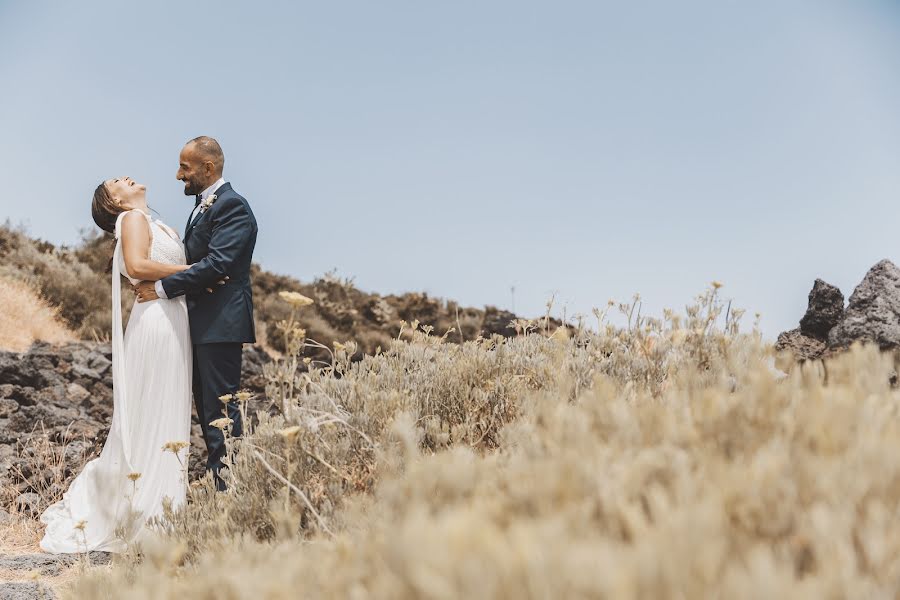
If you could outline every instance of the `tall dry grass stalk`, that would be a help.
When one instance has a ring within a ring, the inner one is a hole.
[[[351,365],[342,343],[330,363],[307,373],[276,371],[293,366],[282,361],[271,374],[278,386],[291,379],[293,398],[276,417],[261,415],[257,428],[238,443],[229,476],[230,492],[215,495],[208,480],[191,490],[191,504],[160,525],[160,536],[110,570],[86,574],[68,592],[75,598],[205,597],[226,590],[231,598],[423,598],[894,597],[900,578],[900,395],[888,383],[895,367],[891,357],[860,346],[827,365],[807,364],[785,376],[771,368],[772,354],[755,333],[739,334],[737,315],[725,312],[714,287],[681,317],[668,312],[659,320],[638,317],[631,303],[620,308],[633,317],[625,330],[608,327],[598,310],[598,331],[566,329],[541,333],[541,323],[517,322],[521,336],[449,345],[412,327],[380,354]]]
[[[51,308],[26,282],[0,277],[0,315],[0,349],[18,352],[23,352],[36,340],[58,343],[72,340],[76,336],[58,319],[58,310]]]

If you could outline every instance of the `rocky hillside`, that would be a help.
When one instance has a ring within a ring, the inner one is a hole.
[[[9,508],[28,513],[40,511],[45,503],[62,495],[65,482],[79,470],[85,459],[96,453],[105,441],[110,425],[113,405],[112,392],[111,351],[108,344],[96,342],[75,342],[57,346],[44,343],[35,344],[25,353],[0,352],[0,479],[1,501]],[[256,395],[250,406],[252,411],[268,409],[263,368],[270,357],[257,346],[246,346],[244,354],[242,381],[246,388]],[[201,456],[204,447],[199,426],[194,418],[192,433],[191,462],[194,476],[202,475],[205,457]]]
[[[279,298],[278,292],[286,290],[299,292],[315,300],[315,304],[302,312],[301,323],[309,337],[330,347],[334,342],[355,341],[361,352],[374,352],[378,346],[386,347],[389,339],[399,334],[401,321],[418,321],[433,328],[435,333],[442,334],[450,328],[456,329],[448,339],[452,341],[471,340],[480,335],[512,335],[509,323],[516,315],[493,307],[469,308],[422,293],[387,295],[365,292],[355,287],[351,280],[328,273],[310,283],[304,283],[294,278],[271,273],[256,265],[253,271],[253,286],[258,336],[263,347],[270,351],[282,351],[284,346],[275,325],[289,314],[289,306]],[[76,247],[57,247],[50,243],[35,239],[7,225],[0,227],[0,278],[27,282],[53,307],[58,309],[60,318],[79,338],[87,340],[108,340],[110,328],[110,288],[107,270],[111,250],[109,236],[88,234]],[[127,315],[133,296],[126,288],[123,297],[123,311]]]

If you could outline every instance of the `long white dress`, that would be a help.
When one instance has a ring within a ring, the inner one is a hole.
[[[117,220],[112,279],[112,304],[113,318],[112,341],[114,409],[110,432],[99,457],[89,462],[71,484],[63,499],[47,509],[40,518],[47,526],[40,545],[43,550],[53,553],[76,553],[88,551],[123,552],[147,532],[146,520],[161,514],[164,499],[169,498],[176,507],[184,502],[186,494],[187,447],[177,454],[163,448],[170,442],[188,444],[190,434],[192,351],[185,297],[134,304],[124,337],[122,331],[120,272],[129,278],[122,254],[120,234],[124,212]],[[147,217],[152,237],[150,259],[161,263],[185,264],[184,246],[173,231],[142,212]]]

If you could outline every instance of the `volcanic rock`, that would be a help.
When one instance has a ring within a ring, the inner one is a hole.
[[[844,313],[844,296],[838,288],[820,279],[816,279],[813,287],[808,296],[808,308],[800,323],[800,330],[803,335],[825,341],[831,329],[839,323]]]
[[[792,330],[781,333],[778,337],[775,346],[775,350],[781,352],[786,351],[792,353],[794,360],[798,361],[815,360],[821,358],[826,349],[826,342],[811,336],[804,335],[801,329],[797,328]]]
[[[109,345],[95,342],[74,342],[61,345],[54,345],[38,342],[24,353],[0,352],[0,488],[13,489],[17,494],[6,501],[19,505],[20,510],[39,510],[40,499],[31,495],[36,488],[31,479],[40,476],[40,456],[19,449],[28,446],[34,438],[46,438],[51,444],[65,446],[62,456],[67,476],[76,474],[86,460],[99,451],[108,433],[112,415],[112,386],[111,349]],[[250,403],[251,414],[266,409],[264,365],[272,359],[260,347],[247,345],[244,349],[242,386],[255,394]],[[202,475],[206,452],[199,427],[194,418],[192,458],[193,474]]]
[[[870,269],[850,297],[848,306],[841,321],[828,334],[828,349],[837,349],[846,348],[856,341],[876,343],[883,349],[894,349],[900,347],[900,268],[888,260],[882,260]]]
[[[842,319],[844,312],[844,296],[838,288],[820,279],[816,279],[808,297],[808,306],[798,328],[781,333],[778,337],[774,349],[779,352],[788,351],[797,361],[815,360],[823,357],[828,347],[828,334]]]

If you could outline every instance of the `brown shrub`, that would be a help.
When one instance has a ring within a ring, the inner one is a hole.
[[[67,248],[57,248],[46,242],[31,239],[22,232],[7,226],[0,228],[0,257],[4,261],[0,274],[25,281],[38,290],[42,298],[59,310],[59,317],[82,339],[100,338],[108,339],[110,328],[110,310],[111,294],[108,274],[93,269],[81,259],[77,253]]]
[[[23,352],[36,340],[58,343],[74,339],[74,334],[58,319],[58,311],[43,301],[31,287],[24,282],[0,277],[0,304],[3,308],[0,312],[0,349],[18,352]]]

